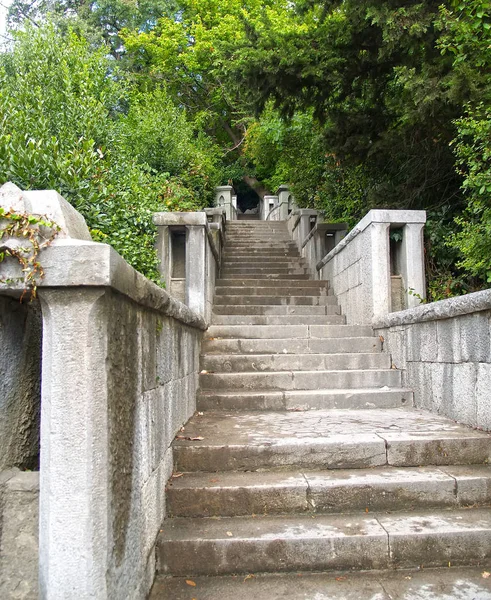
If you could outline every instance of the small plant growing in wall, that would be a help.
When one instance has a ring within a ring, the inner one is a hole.
[[[50,245],[60,230],[58,225],[44,216],[39,216],[7,210],[0,207],[0,263],[4,262],[8,257],[17,261],[21,268],[22,276],[11,278],[0,277],[0,283],[8,284],[23,283],[24,289],[21,298],[21,302],[29,290],[31,301],[36,297],[38,281],[44,277],[44,271],[39,259],[39,255],[42,250]]]

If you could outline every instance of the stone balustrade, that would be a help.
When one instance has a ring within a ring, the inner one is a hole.
[[[375,333],[380,336],[385,348],[391,353],[393,366],[402,371],[403,385],[413,389],[416,406],[451,418],[456,421],[491,431],[491,289],[465,295],[422,305],[414,308],[389,314],[374,322]]]
[[[216,208],[194,213],[163,212],[154,214],[153,221],[158,230],[157,245],[160,273],[171,295],[184,303],[209,322],[211,318],[215,281],[220,268],[221,252],[224,240],[225,208]]]
[[[18,301],[24,287],[14,281],[20,267],[13,258],[2,263],[2,278],[7,272],[10,282],[0,283],[0,333],[3,355],[10,357],[9,376],[4,379],[2,391],[10,404],[1,403],[3,431],[41,430],[25,447],[25,456],[10,455],[19,465],[33,458],[33,442],[40,444],[39,541],[39,587],[41,600],[137,599],[146,598],[155,573],[155,541],[165,514],[164,486],[172,471],[171,442],[179,429],[195,411],[201,336],[206,327],[203,285],[210,273],[196,281],[189,295],[190,308],[134,270],[110,246],[70,236],[89,234],[79,221],[75,233],[69,216],[60,236],[42,252],[41,261],[46,275],[38,285],[37,319],[28,315]],[[0,189],[0,205],[9,208],[13,196],[23,201],[18,210],[27,208],[34,214],[46,214],[54,220],[66,208],[61,198],[50,193],[55,206],[49,207],[41,191],[24,197],[22,190],[10,185]],[[199,267],[206,270],[206,214],[193,215],[198,225],[189,236]],[[35,408],[29,412],[19,395],[22,391],[31,396],[27,404]],[[0,440],[0,448],[13,445],[10,438]],[[33,198],[44,200],[37,205]]]

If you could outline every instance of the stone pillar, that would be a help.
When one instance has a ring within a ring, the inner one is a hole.
[[[279,220],[284,221],[288,220],[289,212],[289,208],[291,200],[291,194],[289,189],[287,185],[283,185],[278,188],[279,207],[278,212],[279,210]]]
[[[173,260],[169,237],[173,235],[172,231],[185,232],[185,264],[183,278],[178,279],[179,285],[183,285],[181,300],[200,315],[206,318],[207,292],[206,280],[207,274],[207,254],[210,250],[207,237],[208,219],[206,212],[198,212],[194,213],[155,213],[152,220],[158,229],[158,237],[157,248],[162,275],[167,274],[165,281],[168,289],[172,294],[172,284]],[[222,215],[222,211],[218,211],[217,216]],[[175,297],[179,297],[174,292]]]
[[[370,228],[370,236],[371,252],[370,257],[371,267],[372,299],[372,318],[376,319],[387,315],[391,309],[391,284],[390,261],[389,231],[390,223],[386,222],[373,222]]]
[[[234,206],[233,195],[234,190],[232,186],[228,185],[226,186],[219,186],[215,188],[215,201],[216,207],[222,208],[221,207],[225,208],[226,216],[227,220],[236,220],[236,206]]]
[[[206,281],[207,277],[206,260],[206,246],[207,242],[205,226],[186,226],[186,280],[185,289],[187,306],[202,316],[205,316],[206,308]]]
[[[424,299],[426,295],[424,260],[424,248],[423,233],[424,223],[407,223],[403,229],[402,252],[402,258],[401,273],[405,284],[406,304],[407,308],[418,306],[421,302],[420,298]],[[412,290],[412,295],[408,292]]]
[[[105,288],[87,288],[83,289],[39,289],[43,318],[43,351],[41,403],[40,508],[39,550],[40,562],[40,599],[45,600],[94,600],[107,598],[106,579],[109,558],[112,552],[108,518],[109,510],[109,482],[107,382],[106,377],[107,316],[104,299]]]
[[[300,222],[298,226],[299,230],[298,238],[301,246],[309,234],[312,228],[310,220],[313,216],[317,219],[319,214],[317,210],[307,209],[299,209],[298,213],[300,217]]]
[[[264,196],[263,209],[263,214],[261,217],[262,220],[278,220],[278,210],[271,212],[274,208],[278,207],[278,203],[279,201],[278,196],[271,195]]]

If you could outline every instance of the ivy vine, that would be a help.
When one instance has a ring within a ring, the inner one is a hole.
[[[31,300],[35,299],[37,294],[37,285],[44,276],[44,271],[39,259],[39,255],[42,250],[50,245],[60,230],[59,226],[45,216],[39,216],[7,210],[0,207],[0,264],[8,257],[16,259],[20,265],[23,276],[16,278],[0,278],[0,283],[7,284],[22,282],[25,287],[21,296],[21,303],[29,290]]]

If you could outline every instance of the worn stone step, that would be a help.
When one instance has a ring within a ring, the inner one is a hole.
[[[251,287],[284,288],[284,283],[279,281],[265,282],[261,279],[249,278],[244,278],[240,283],[235,280],[231,280],[222,277],[216,281],[216,293],[224,293],[221,288],[229,286],[246,288]],[[299,280],[298,282],[292,281],[288,281],[288,288],[285,288],[296,292],[296,288],[305,289],[310,288],[310,294],[325,291],[329,286],[329,282],[325,280]]]
[[[295,325],[289,326],[287,332],[290,339],[318,339],[323,340],[335,338],[356,337],[366,337],[373,336],[373,332],[372,328],[368,326],[352,325],[313,325]],[[283,339],[286,333],[284,328],[276,325],[211,325],[204,334],[204,340],[210,340],[224,338],[261,339]]]
[[[240,257],[233,260],[226,260],[222,261],[222,269],[231,269],[241,267],[256,268],[256,267],[272,269],[279,267],[283,269],[294,269],[305,268],[306,262],[300,258],[292,258],[280,256],[275,259],[271,257],[261,257],[263,256],[252,259],[244,260]]]
[[[347,410],[324,410],[300,412],[258,412],[212,411],[192,417],[173,444],[175,466],[178,471],[244,471],[264,468],[333,469],[357,469],[388,465],[398,467],[487,464],[491,455],[491,435],[455,423],[449,419],[420,410],[408,408],[395,409]]]
[[[285,355],[289,354],[324,353],[351,353],[360,352],[364,353],[381,351],[381,344],[379,338],[373,337],[359,337],[348,338],[316,339],[298,339],[294,338],[282,339],[225,339],[203,340],[201,349],[203,354],[272,354]]]
[[[326,471],[286,471],[199,473],[185,473],[182,477],[171,479],[166,487],[166,506],[170,517],[227,517],[267,514],[309,513],[314,514],[339,513],[361,513],[379,511],[404,511],[437,508],[443,509],[470,506],[483,506],[491,503],[491,468],[487,466],[470,465],[453,467],[380,467],[369,469]]]
[[[253,275],[256,277],[258,282],[262,282],[262,286],[267,286],[271,282],[282,282],[284,286],[288,286],[292,280],[299,284],[301,280],[308,281],[310,276],[308,273],[289,274],[279,273],[259,274],[255,272],[249,274],[223,273],[222,276],[227,278],[231,282],[235,281],[240,282],[244,281],[244,277],[250,277]]]
[[[254,373],[291,371],[310,371],[353,370],[378,369],[390,369],[391,364],[390,355],[386,353],[350,353],[328,354],[256,354],[252,355],[244,354],[206,354],[201,356],[201,368],[211,373]]]
[[[337,299],[334,295],[328,296],[287,296],[283,297],[267,296],[257,296],[251,295],[247,296],[241,295],[239,299],[236,295],[223,295],[215,295],[214,302],[214,307],[225,305],[234,305],[238,303],[250,306],[272,305],[287,306],[314,306],[337,305]]]
[[[342,409],[356,410],[369,409],[396,408],[413,405],[413,391],[402,388],[387,388],[345,389],[336,390],[328,389],[292,391],[262,391],[256,392],[240,391],[199,390],[197,397],[197,405],[200,411],[209,410],[268,411],[296,411]]]
[[[397,600],[491,600],[491,581],[482,574],[490,571],[490,565],[483,562],[481,567],[455,567],[429,568],[409,570],[405,569],[363,572],[339,571],[324,573],[313,573],[303,572],[267,574],[250,574],[245,577],[236,575],[193,578],[196,592],[194,596],[202,600]],[[191,596],[188,578],[159,576],[156,580],[149,600],[189,600]]]
[[[244,240],[240,241],[230,242],[227,240],[224,246],[224,254],[231,254],[236,250],[244,249],[249,250],[254,249],[266,251],[270,249],[277,249],[281,250],[298,248],[295,242],[291,241],[288,242],[271,240],[257,241],[249,240],[251,241]]]
[[[345,323],[345,315],[283,315],[269,316],[253,315],[249,316],[233,315],[217,315],[215,314],[211,316],[213,325],[291,325],[312,324],[341,324]]]
[[[323,571],[343,569],[369,570],[382,568],[476,564],[491,557],[491,512],[487,509],[461,510],[420,511],[416,513],[378,514],[362,516],[344,515],[308,515],[217,518],[176,518],[167,520],[158,539],[159,572],[179,576],[212,575],[239,573],[306,571]]]
[[[265,259],[278,257],[281,258],[301,258],[298,248],[288,247],[289,248],[270,249],[266,250],[262,249],[242,249],[224,253],[224,257],[241,259],[245,260],[261,258]]]
[[[253,390],[277,390],[282,391],[293,390],[366,388],[370,387],[401,386],[401,372],[394,369],[378,370],[367,369],[359,370],[344,370],[304,371],[282,371],[226,373],[200,373],[200,385],[202,389]]]
[[[290,280],[286,281],[280,279],[260,280],[254,280],[254,286],[242,286],[243,280],[238,279],[236,280],[227,280],[228,285],[224,285],[216,288],[216,293],[221,295],[248,296],[254,295],[263,296],[269,295],[281,299],[288,298],[291,293],[297,296],[327,296],[332,294],[327,287],[318,287],[308,286],[302,287],[300,283],[308,283],[309,279],[303,282]]]
[[[222,267],[221,271],[221,278],[228,278],[229,274],[236,275],[240,275],[244,278],[257,278],[265,274],[268,275],[288,274],[293,275],[297,274],[304,275],[308,273],[308,268],[300,266],[290,267],[287,266],[283,267],[274,267],[240,266],[238,267]],[[302,280],[302,277],[298,278]]]
[[[336,305],[301,306],[281,305],[247,305],[242,304],[228,305],[214,305],[213,310],[214,314],[221,315],[225,314],[232,315],[294,315],[329,315],[340,314],[340,307]]]

